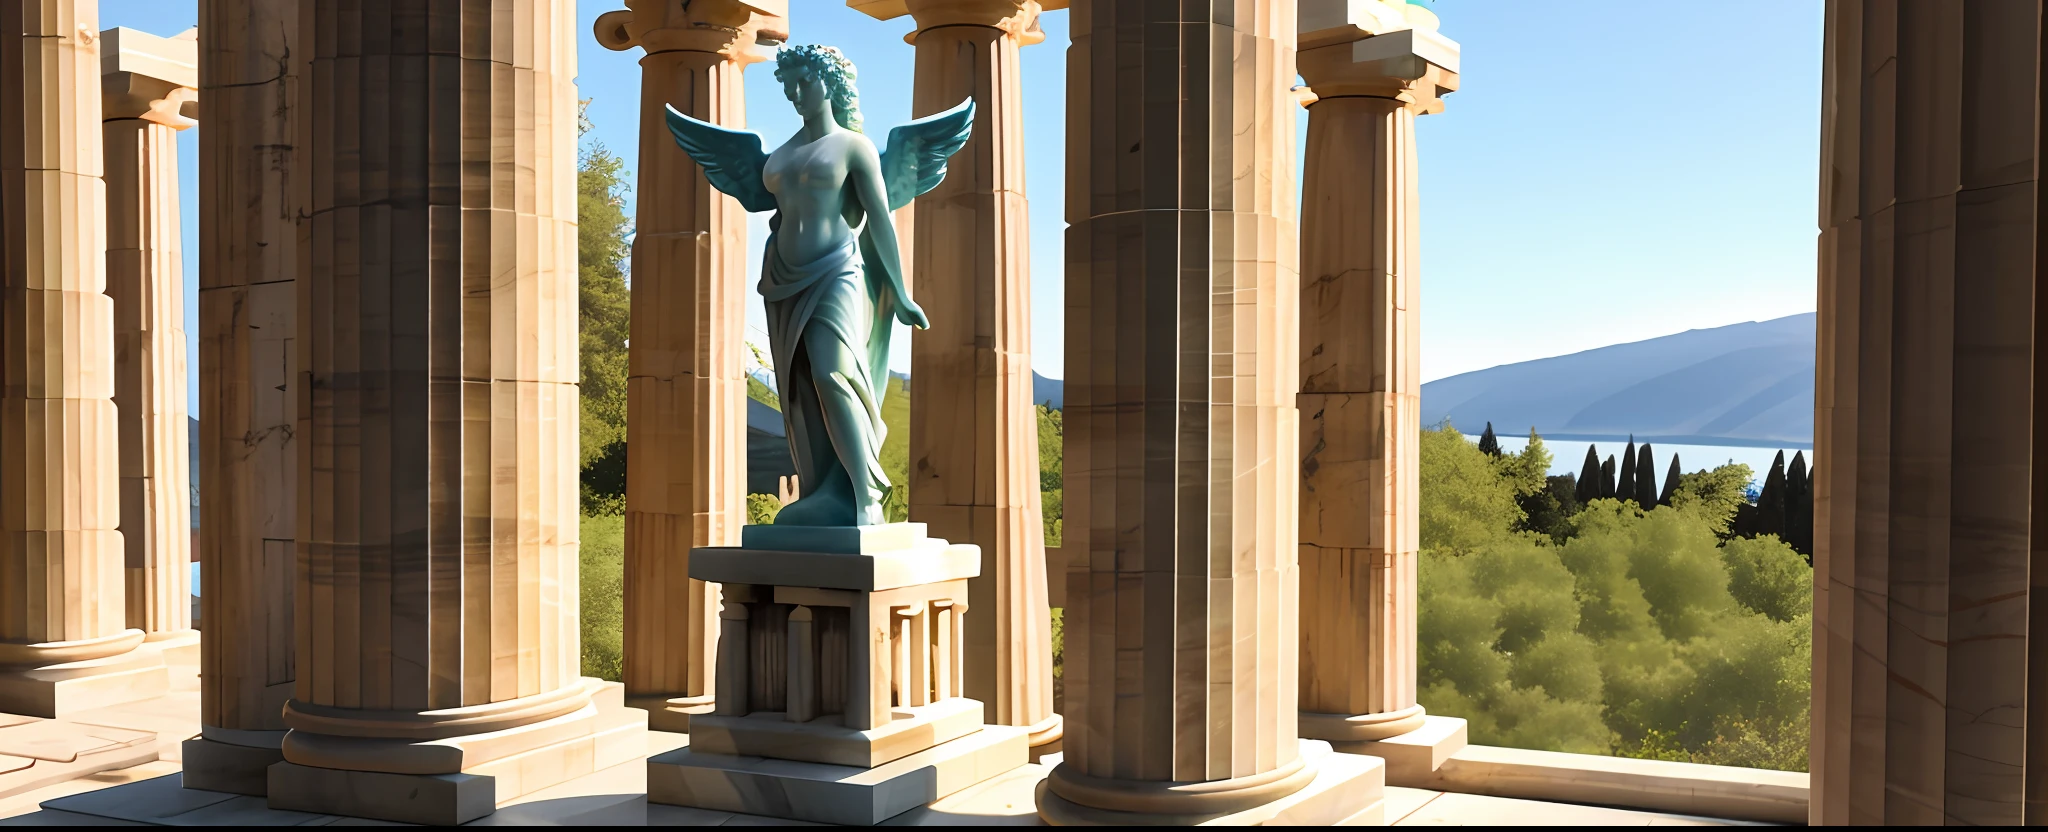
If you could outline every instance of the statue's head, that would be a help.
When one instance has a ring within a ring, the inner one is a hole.
[[[784,85],[785,94],[801,114],[810,115],[813,108],[829,107],[832,117],[845,129],[861,132],[861,125],[855,81],[856,73],[854,65],[835,47],[819,45],[802,45],[778,49],[775,79]]]

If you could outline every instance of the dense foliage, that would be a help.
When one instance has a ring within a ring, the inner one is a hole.
[[[623,671],[623,558],[624,518],[619,516],[587,516],[581,519],[579,585],[581,650],[581,674],[611,681],[621,681]]]
[[[587,514],[612,515],[622,513],[624,504],[629,318],[627,270],[632,222],[625,209],[623,196],[626,186],[624,161],[598,142],[583,148],[578,161],[578,203],[580,442],[583,511]]]
[[[1431,712],[1466,717],[1474,743],[1795,770],[1806,769],[1811,573],[1805,558],[1774,537],[1722,539],[1750,476],[1739,464],[1684,476],[1670,489],[1673,506],[1640,505],[1655,478],[1638,453],[1628,454],[1631,499],[1600,498],[1569,512],[1562,527],[1547,516],[1534,528],[1529,503],[1558,514],[1579,495],[1574,477],[1542,478],[1550,457],[1535,437],[1521,453],[1493,457],[1446,426],[1422,434],[1420,470],[1419,698]]]

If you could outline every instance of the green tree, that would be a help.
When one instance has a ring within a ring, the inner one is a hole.
[[[587,516],[580,519],[579,574],[581,674],[611,681],[621,681],[623,669],[623,556],[624,518],[617,516]]]
[[[1796,454],[1787,472],[1786,499],[1787,528],[1784,537],[1794,550],[1802,554],[1810,565],[1813,548],[1813,495],[1811,477],[1802,452]]]
[[[748,493],[747,498],[747,525],[765,525],[772,524],[782,505],[778,496],[762,493]]]
[[[627,340],[629,336],[629,296],[627,274],[632,222],[624,207],[625,164],[600,142],[585,146],[578,158],[578,201],[580,453],[584,510],[591,513],[615,513],[623,510],[625,452],[622,447],[626,438]],[[580,129],[588,131],[588,120],[582,120]]]
[[[1601,485],[1599,497],[1603,499],[1614,499],[1617,494],[1616,471],[1615,457],[1610,454],[1603,462],[1601,468]]]
[[[1783,538],[1787,527],[1787,489],[1785,460],[1781,450],[1776,455],[1757,499],[1757,523],[1753,535],[1773,535]]]
[[[1673,490],[1671,504],[1674,508],[1696,512],[1719,536],[1726,537],[1731,533],[1733,520],[1739,508],[1747,504],[1746,489],[1755,476],[1749,465],[1731,462],[1716,468],[1683,475]]]
[[[1636,469],[1636,487],[1633,498],[1639,507],[1645,510],[1653,509],[1658,503],[1658,490],[1655,475],[1654,452],[1650,443],[1646,442],[1639,448]]]
[[[1639,457],[1636,444],[1631,436],[1628,444],[1621,456],[1619,479],[1614,497],[1624,501],[1633,501],[1637,493],[1636,476]]]
[[[1050,407],[1049,403],[1036,406],[1038,449],[1042,511],[1045,545],[1049,547],[1060,547],[1063,540],[1063,414],[1061,410]]]
[[[1582,505],[1600,498],[1601,465],[1596,445],[1589,444],[1586,456],[1577,478],[1575,493],[1576,501]]]
[[[1657,500],[1657,505],[1664,506],[1670,506],[1676,488],[1680,481],[1682,474],[1679,456],[1675,452],[1665,475],[1661,491]]]
[[[779,411],[779,394],[751,373],[746,376],[748,397]],[[755,344],[748,342],[747,346],[756,362],[763,368],[772,372],[773,366],[768,356]]]
[[[1478,441],[1478,446],[1481,451],[1494,458],[1499,458],[1504,454],[1490,422],[1487,422],[1482,435]]]
[[[1439,428],[1420,431],[1419,457],[1418,534],[1421,549],[1463,554],[1506,534],[1525,517],[1516,502],[1515,488],[1501,476],[1492,459],[1447,423]]]

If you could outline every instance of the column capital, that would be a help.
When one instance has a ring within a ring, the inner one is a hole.
[[[1442,97],[1458,89],[1459,45],[1431,29],[1405,28],[1338,41],[1325,36],[1321,45],[1301,49],[1297,55],[1298,71],[1314,93],[1303,97],[1303,106],[1312,106],[1315,102],[1348,97],[1372,97],[1398,100],[1419,115],[1440,112],[1443,108]]]
[[[905,42],[914,44],[918,32],[946,26],[979,26],[1000,29],[1026,46],[1044,41],[1045,37],[1037,24],[1040,12],[1067,8],[1070,0],[846,0],[849,7],[880,20],[888,20],[908,14],[913,18],[917,29],[905,37]]]
[[[198,113],[197,28],[190,29],[170,39],[119,26],[102,32],[101,64],[103,117],[107,119],[140,118],[180,130],[195,126]]]
[[[788,0],[698,0],[680,4],[667,0],[623,0],[628,8],[600,14],[594,26],[595,39],[605,48],[620,52],[638,46],[650,54],[671,51],[694,51],[715,53],[742,65],[766,61],[772,57],[771,49],[787,38]]]

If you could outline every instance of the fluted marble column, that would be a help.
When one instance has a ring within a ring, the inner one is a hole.
[[[2040,200],[2043,23],[2038,3],[1931,4],[1832,0],[1826,4],[1822,72],[1816,423],[1813,686],[1810,819],[1814,824],[2013,825],[2048,823],[2048,563],[2048,454],[2048,413],[2040,263],[2047,215]]]
[[[198,74],[196,29],[169,39],[118,27],[102,33],[105,178],[108,193],[107,285],[114,305],[117,432],[119,437],[121,526],[126,550],[126,622],[196,663],[199,636],[191,627],[190,547],[191,541],[187,370],[177,157],[177,133],[196,124]]]
[[[1019,48],[1045,39],[1036,26],[1042,4],[1036,0],[914,0],[892,5],[848,0],[850,6],[884,18],[907,12],[916,23],[913,116],[934,115],[972,96],[978,109],[972,137],[949,162],[944,182],[917,200],[911,259],[914,298],[930,317],[932,328],[912,333],[909,520],[926,523],[933,536],[981,547],[982,570],[969,584],[972,608],[965,632],[964,696],[983,702],[986,723],[1030,728],[1034,754],[1059,749],[1061,717],[1052,711],[1050,628],[1030,345],[1030,275]],[[1064,0],[1043,6],[1064,9]]]
[[[779,42],[787,9],[787,0],[706,0],[680,5],[662,0],[628,0],[629,9],[600,15],[595,28],[599,43],[613,50],[643,49],[629,359],[624,674],[629,700],[650,712],[651,725],[659,730],[687,731],[691,713],[708,713],[713,705],[719,586],[687,577],[691,548],[738,545],[746,514],[746,381],[743,369],[746,283],[746,213],[734,199],[715,190],[672,138],[665,123],[665,106],[713,123],[742,128],[745,122],[743,68],[767,59],[761,44]]]
[[[187,787],[260,795],[266,791],[267,766],[282,760],[283,706],[293,690],[295,545],[298,505],[297,274],[302,244],[299,133],[309,113],[301,88],[309,58],[301,43],[298,0],[204,0],[199,4],[201,80],[207,123],[198,136],[200,152],[199,290],[200,550],[202,569],[201,737],[184,746],[183,781]]]
[[[1443,109],[1441,95],[1457,89],[1458,46],[1437,34],[1433,14],[1402,2],[1310,0],[1302,5],[1300,73],[1313,91],[1304,172],[1301,244],[1300,410],[1301,735],[1335,742],[1374,741],[1410,733],[1424,725],[1424,709],[1416,700],[1416,581],[1419,414],[1419,211],[1414,118]]]
[[[311,54],[302,97],[312,108],[298,131],[304,202],[297,302],[299,371],[295,693],[284,710],[286,762],[270,767],[271,806],[435,824],[467,821],[508,799],[619,761],[620,746],[600,738],[644,731],[645,713],[623,708],[620,690],[579,676],[577,422],[576,67],[574,5],[568,0],[365,7],[346,0],[301,0],[301,43]],[[452,782],[435,776],[458,772],[489,776]]]
[[[0,466],[0,711],[46,717],[159,695],[169,680],[158,652],[137,650],[145,635],[126,625],[115,393],[113,300],[106,295],[106,195],[102,161],[100,40],[96,0],[0,0],[0,154],[0,334]]]
[[[1169,816],[1168,822],[1319,823],[1377,820],[1379,763],[1297,739],[1297,348],[1294,152],[1295,3],[1284,0],[1167,4],[1077,0],[1072,7],[1068,78],[1065,549],[1068,559],[1065,756],[1038,792],[1040,815],[1053,824],[1127,822],[1133,812]]]

